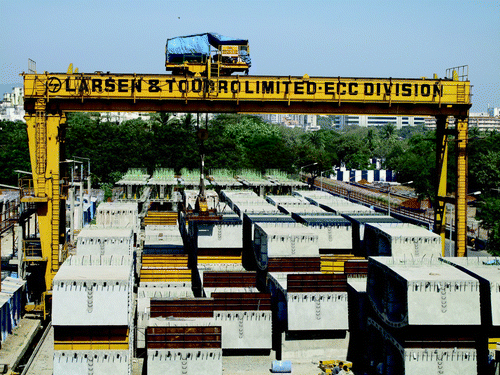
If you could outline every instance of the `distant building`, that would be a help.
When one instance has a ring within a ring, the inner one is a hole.
[[[317,124],[317,115],[311,115],[299,114],[301,115],[293,114],[263,114],[259,116],[269,122],[275,124],[280,124],[287,127],[292,128],[301,128],[307,131],[315,131],[321,129]]]
[[[500,108],[498,108],[488,107],[488,116],[493,117],[500,117]]]
[[[354,125],[362,127],[379,126],[383,126],[389,124],[395,125],[397,129],[407,126],[424,126],[426,123],[427,116],[421,116],[417,117],[411,116],[379,116],[357,115],[339,115],[335,117],[335,127],[341,129],[345,127]]]
[[[0,120],[20,121],[24,121],[24,116],[25,114],[23,97],[24,99],[23,87],[13,87],[11,93],[4,93],[2,102],[0,104]]]
[[[469,128],[476,127],[481,131],[500,131],[500,108],[488,108],[488,112],[484,113],[485,112],[479,113],[469,113]]]
[[[149,114],[143,114],[136,112],[100,112],[100,118],[102,122],[108,122],[121,123],[125,121],[132,120],[136,119],[149,120],[150,116]]]
[[[488,108],[488,112],[473,112],[469,113],[469,119],[468,124],[469,128],[477,128],[481,131],[500,131],[500,108]],[[434,117],[430,117],[428,122],[426,118],[426,126],[430,129],[436,129],[436,121]],[[449,125],[454,126],[454,118],[449,118]]]

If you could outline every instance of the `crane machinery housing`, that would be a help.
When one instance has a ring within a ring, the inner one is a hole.
[[[172,38],[167,40],[166,49],[166,70],[171,71],[173,75],[182,75],[212,77],[222,75],[230,75],[236,72],[245,72],[247,75],[251,64],[249,51],[248,40],[229,38],[216,33],[205,33],[201,34]]]
[[[33,179],[33,193],[23,197],[22,201],[36,206],[39,222],[41,256],[28,260],[45,268],[45,297],[50,297],[53,278],[64,258],[62,250],[65,241],[61,220],[66,194],[60,183],[62,179],[60,159],[64,151],[66,119],[66,112],[108,112],[112,111],[147,112],[163,111],[168,112],[328,114],[407,115],[427,115],[436,117],[437,129],[437,200],[434,231],[444,238],[445,218],[445,204],[447,200],[447,157],[448,137],[455,137],[457,180],[457,188],[455,197],[456,249],[457,255],[464,256],[466,247],[466,227],[467,160],[466,155],[468,110],[471,106],[471,86],[467,76],[460,76],[455,68],[449,77],[443,78],[366,78],[295,76],[254,76],[231,73],[247,73],[251,63],[247,40],[225,38],[213,32],[185,37],[168,39],[166,50],[166,70],[173,74],[150,74],[76,73],[71,68],[65,73],[24,73],[24,101]],[[448,116],[455,116],[455,128],[448,127]],[[48,313],[43,302],[38,308]]]

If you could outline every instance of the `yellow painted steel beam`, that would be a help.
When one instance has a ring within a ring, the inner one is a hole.
[[[54,350],[129,350],[129,343],[113,342],[112,341],[106,342],[96,342],[74,341],[54,341]]]
[[[240,256],[198,256],[198,260],[197,258],[198,263],[205,263],[209,264],[220,263],[241,263],[242,261],[242,257]]]
[[[46,73],[42,74],[24,74],[25,110],[34,111],[34,101],[39,98],[46,98],[48,107],[66,111],[145,111],[172,110],[186,112],[241,112],[264,113],[311,113],[320,114],[345,113],[368,114],[411,114],[430,115],[466,113],[470,105],[470,83],[441,79],[398,79],[325,77],[259,76],[228,76],[209,79],[167,75],[107,74],[98,73],[84,74]]]
[[[168,75],[109,74],[98,73],[84,74],[44,73],[40,74],[24,74],[24,99],[35,193],[38,209],[43,256],[49,259],[45,279],[47,291],[51,289],[53,277],[59,268],[59,217],[60,213],[59,168],[59,154],[65,111],[142,111],[271,113],[360,114],[426,115],[466,117],[471,104],[471,82],[442,79],[401,79],[322,77],[234,76],[207,78],[190,78]],[[466,176],[466,159],[460,147],[458,177],[460,190],[457,194],[457,203],[464,205],[457,210],[457,236],[464,235],[466,223],[462,217],[465,210],[465,197],[462,193]],[[467,127],[467,120],[459,120],[459,138]],[[241,258],[231,259],[226,257],[219,262],[241,262]],[[460,237],[457,247],[466,241]]]
[[[457,256],[462,257],[467,255],[466,249],[467,245],[467,169],[467,151],[468,129],[468,117],[460,117],[456,119],[456,129],[457,133],[456,146],[457,170],[456,202],[455,206],[456,238],[455,247]]]
[[[59,232],[60,208],[60,189],[59,180],[60,148],[62,129],[65,125],[65,116],[57,113],[47,113],[45,108],[46,102],[41,98],[37,102],[37,109],[35,113],[28,113],[25,117],[28,135],[35,196],[37,200],[37,211],[39,224],[42,258],[48,259],[45,275],[46,290],[51,290],[53,278],[59,268],[60,263],[59,254],[61,237]]]
[[[446,116],[440,116],[436,118],[436,160],[437,182],[437,197],[434,212],[434,223],[435,221],[434,232],[441,236],[442,250],[442,256],[445,255],[446,207],[447,181],[448,153],[448,120]]]

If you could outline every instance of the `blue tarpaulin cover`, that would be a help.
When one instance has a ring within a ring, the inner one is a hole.
[[[246,45],[249,40],[241,39],[237,39],[224,36],[217,33],[206,33],[202,34],[197,34],[188,36],[178,37],[167,39],[166,49],[167,61],[169,60],[169,55],[203,55],[207,56],[210,55],[210,50],[211,46],[215,48],[221,45]],[[246,51],[240,51],[244,56],[243,58],[245,62],[250,63],[250,57]]]

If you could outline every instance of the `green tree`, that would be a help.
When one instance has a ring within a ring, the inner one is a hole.
[[[31,171],[30,157],[29,152],[28,138],[25,123],[20,121],[12,121],[2,120],[0,123],[0,181],[4,184],[15,186],[18,184],[16,170]]]

